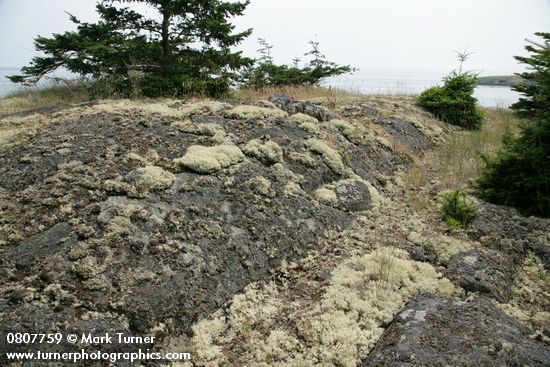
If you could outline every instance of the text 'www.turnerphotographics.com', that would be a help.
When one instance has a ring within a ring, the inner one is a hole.
[[[57,333],[9,333],[4,336],[2,341],[14,349],[4,355],[7,361],[29,361],[33,360],[50,361],[70,361],[75,363],[86,361],[107,361],[112,362],[127,361],[131,362],[153,360],[178,361],[186,361],[191,360],[191,354],[186,352],[161,352],[154,349],[155,336],[141,336],[127,335],[123,333],[104,333],[95,335],[91,333],[73,333],[69,334]],[[103,351],[101,347],[119,345],[116,352]],[[72,344],[76,347],[74,351],[68,350]]]

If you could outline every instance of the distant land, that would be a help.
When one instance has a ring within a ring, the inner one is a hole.
[[[506,76],[489,76],[479,77],[477,81],[478,85],[493,86],[511,86],[522,83],[523,79],[519,76],[515,75],[508,75]]]

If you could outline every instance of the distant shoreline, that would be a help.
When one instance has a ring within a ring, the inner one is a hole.
[[[478,85],[489,86],[506,86],[508,87],[522,83],[524,80],[520,76],[514,75],[509,75],[505,76],[489,76],[479,77],[477,83]]]

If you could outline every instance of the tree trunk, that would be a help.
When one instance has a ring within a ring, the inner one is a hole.
[[[171,15],[167,11],[163,12],[162,29],[162,41],[163,63],[162,68],[165,69],[168,63],[169,58],[170,54],[169,35],[169,31],[170,19]]]

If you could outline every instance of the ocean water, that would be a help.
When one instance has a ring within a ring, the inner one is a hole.
[[[329,79],[325,81],[324,85],[347,90],[369,94],[394,95],[415,95],[432,86],[440,84],[446,73],[438,72],[432,72],[412,70],[378,69],[367,69],[358,71],[353,75],[347,75]],[[478,86],[475,91],[475,96],[478,98],[479,104],[485,107],[500,107],[504,108],[508,107],[519,99],[519,94],[508,87],[486,86]],[[0,98],[23,87],[12,83],[4,76],[16,74],[20,71],[15,68],[0,68]]]
[[[355,92],[359,92],[369,94],[392,95],[416,95],[420,93],[424,90],[435,85],[442,85],[442,79],[448,74],[444,72],[420,71],[414,70],[377,69],[358,70],[354,75],[341,76],[327,79],[324,85]],[[479,104],[484,107],[497,107],[506,108],[518,101],[520,94],[514,91],[509,87],[497,86],[478,86],[475,90],[475,96],[478,100]]]
[[[0,68],[0,98],[6,95],[19,89],[21,87],[17,85],[8,80],[5,76],[8,75],[13,75],[18,73],[20,69],[12,68]]]

